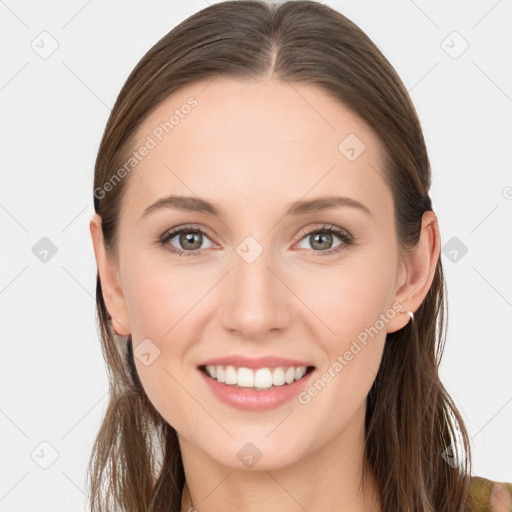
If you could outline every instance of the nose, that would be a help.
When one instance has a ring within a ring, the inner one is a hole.
[[[249,251],[244,253],[243,246],[239,248],[233,259],[233,267],[226,278],[226,287],[222,291],[226,298],[222,302],[223,308],[221,317],[223,327],[232,333],[247,339],[260,340],[272,336],[288,327],[291,317],[291,308],[295,299],[293,294],[287,286],[288,274],[270,255],[271,251],[262,251],[255,259],[246,256],[256,249],[249,245]]]

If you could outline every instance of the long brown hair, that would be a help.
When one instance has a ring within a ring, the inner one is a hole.
[[[418,243],[423,212],[431,207],[424,203],[431,184],[430,166],[419,119],[404,85],[389,62],[361,29],[340,13],[322,4],[307,0],[270,4],[256,0],[215,3],[188,18],[169,32],[146,53],[126,80],[107,122],[95,164],[94,187],[94,209],[101,217],[103,237],[109,254],[117,258],[117,233],[120,207],[129,176],[112,186],[105,186],[133,151],[137,129],[148,114],[173,92],[193,82],[218,76],[248,79],[261,77],[273,72],[281,81],[317,84],[357,114],[374,129],[386,154],[385,178],[393,193],[396,231],[402,248],[410,251]],[[442,266],[439,258],[430,290],[413,318],[403,329],[387,335],[381,366],[367,398],[363,476],[371,468],[377,478],[384,512],[462,512],[468,498],[471,461],[469,438],[461,415],[440,380],[438,370],[445,344],[447,300]],[[155,410],[143,389],[134,367],[131,339],[115,334],[103,297],[99,274],[96,291],[98,321],[103,351],[109,373],[110,395],[108,406],[89,461],[91,511],[138,512],[179,511],[185,478],[176,432]]]

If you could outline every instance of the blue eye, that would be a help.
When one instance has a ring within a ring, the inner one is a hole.
[[[172,253],[180,256],[184,255],[189,256],[197,256],[202,254],[204,247],[201,249],[204,239],[209,240],[208,235],[205,231],[199,228],[189,226],[185,226],[165,232],[159,240],[159,243]],[[327,225],[316,229],[305,232],[300,239],[301,242],[309,237],[314,237],[310,243],[317,246],[322,245],[331,245],[333,242],[333,235],[342,241],[333,248],[319,249],[321,250],[309,249],[320,256],[324,256],[339,252],[351,245],[355,240],[353,236],[343,229],[333,226]],[[182,249],[169,243],[176,238]],[[209,248],[215,245],[210,241]]]

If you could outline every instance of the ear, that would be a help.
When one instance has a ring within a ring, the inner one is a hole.
[[[440,233],[437,218],[434,212],[429,210],[423,213],[420,239],[415,249],[404,254],[397,282],[397,289],[392,304],[398,302],[403,310],[415,312],[420,306],[431,287],[440,253]],[[394,332],[402,328],[411,320],[409,315],[398,313],[387,325],[387,333]]]
[[[103,297],[106,307],[112,319],[113,327],[117,334],[126,336],[131,333],[129,318],[124,296],[120,285],[118,269],[118,264],[107,252],[104,243],[101,217],[95,213],[91,219],[90,224],[90,229],[98,271],[100,278]]]

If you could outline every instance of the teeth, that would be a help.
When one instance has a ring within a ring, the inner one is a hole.
[[[256,371],[254,375],[254,387],[259,388],[270,388],[273,384],[271,371],[267,368],[261,368]],[[252,374],[252,370],[250,370]]]
[[[239,368],[237,374],[236,382],[234,383],[244,387],[253,387],[254,385],[255,377],[254,372],[247,368]]]
[[[295,368],[293,367],[289,367],[291,368],[288,368],[285,374],[285,380],[287,384],[291,384],[295,379]]]
[[[298,380],[304,376],[306,372],[306,367],[298,367],[295,372],[295,380]]]
[[[279,367],[275,369],[274,370],[272,376],[272,382],[274,386],[280,386],[284,384],[285,382],[285,374],[283,368]]]
[[[227,366],[217,365],[208,365],[205,367],[208,375],[219,382],[238,387],[262,389],[268,389],[274,386],[281,386],[285,384],[290,384],[297,380],[300,380],[306,373],[307,369],[305,366],[295,367],[260,368],[256,370],[244,367],[236,368],[231,365]]]
[[[227,384],[232,385],[237,384],[237,373],[234,367],[229,365],[226,369],[225,374],[225,384]]]

